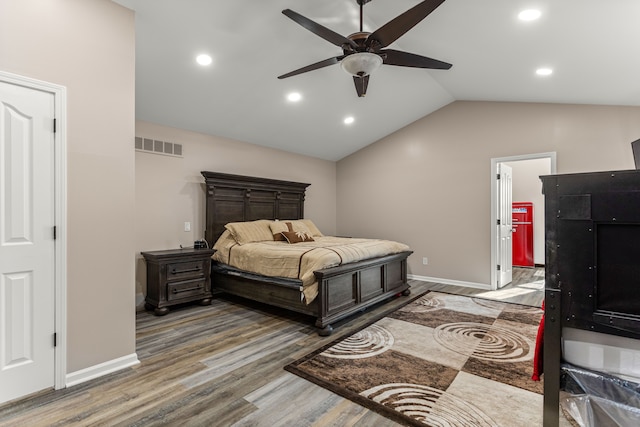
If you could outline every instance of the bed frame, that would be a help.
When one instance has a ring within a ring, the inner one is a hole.
[[[301,301],[302,280],[267,277],[239,270],[213,261],[211,274],[212,289],[278,307],[316,317],[315,325],[320,335],[330,335],[333,330],[333,323],[359,312],[372,305],[399,294],[408,295],[410,291],[407,281],[407,257],[413,252],[409,251],[320,270],[314,272],[318,282],[318,297],[308,305]],[[310,184],[203,171],[206,185],[206,226],[205,237],[210,246],[214,244],[225,229],[226,223],[264,219],[304,219],[305,190]]]
[[[628,247],[628,240],[640,241],[640,170],[628,170],[542,176],[545,199],[545,236],[546,244],[544,338],[544,427],[557,427],[559,423],[559,396],[562,372],[561,364],[562,358],[561,343],[563,326],[618,336],[640,339],[640,303],[636,295],[640,284],[640,266],[637,261],[640,250],[637,246]]]

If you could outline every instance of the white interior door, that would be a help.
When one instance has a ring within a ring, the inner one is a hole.
[[[513,230],[512,217],[512,168],[502,163],[498,163],[497,180],[497,226],[498,230],[497,234],[498,238],[497,246],[498,252],[497,256],[498,264],[497,285],[499,289],[512,281],[512,234]]]
[[[54,228],[55,221],[54,190],[54,94],[0,81],[0,403],[54,386],[55,366],[54,338],[55,326],[55,257]]]

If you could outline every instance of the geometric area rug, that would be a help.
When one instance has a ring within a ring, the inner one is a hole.
[[[404,425],[419,426],[471,426],[476,427],[511,426],[542,426],[543,382],[531,380],[536,333],[543,312],[540,308],[431,291],[352,335],[332,343],[286,366],[287,370]]]

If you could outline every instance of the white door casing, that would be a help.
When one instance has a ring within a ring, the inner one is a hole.
[[[500,288],[512,282],[512,235],[513,231],[512,218],[512,168],[500,162],[497,169],[497,199],[498,203],[497,210],[498,262],[497,287]]]
[[[56,248],[54,233],[56,207],[55,190],[55,139],[54,135],[55,95],[49,91],[3,81],[0,75],[0,403],[57,385],[54,340],[56,320],[56,293]]]

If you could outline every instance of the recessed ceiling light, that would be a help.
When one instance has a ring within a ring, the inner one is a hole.
[[[287,100],[291,102],[297,102],[301,100],[302,99],[302,95],[300,93],[296,92],[292,92],[287,95]]]
[[[354,117],[350,116],[344,119],[344,124],[350,124],[354,123],[355,120]]]
[[[196,59],[197,63],[203,66],[206,66],[211,64],[212,62],[212,57],[209,55],[205,54],[201,54],[196,57]]]
[[[554,71],[550,68],[540,68],[536,70],[536,74],[540,76],[548,76],[552,74],[553,72]]]
[[[541,14],[541,10],[531,9],[527,9],[529,10],[524,10],[519,13],[518,16],[519,19],[525,21],[532,21],[540,18]]]

